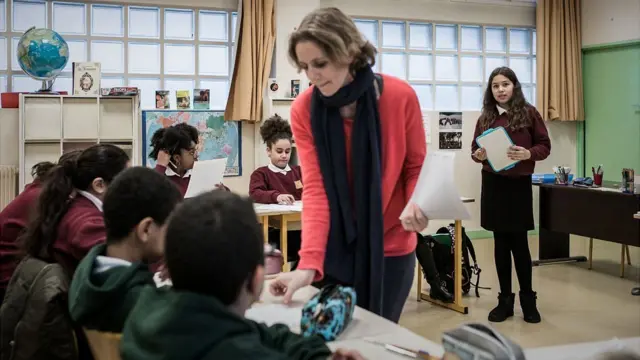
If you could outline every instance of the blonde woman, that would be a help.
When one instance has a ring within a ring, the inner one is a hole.
[[[287,303],[296,290],[306,285],[345,284],[355,286],[359,305],[397,323],[412,285],[415,267],[416,232],[426,228],[428,220],[416,205],[407,203],[415,187],[426,152],[426,145],[419,103],[414,90],[404,81],[391,76],[374,74],[371,68],[375,61],[376,49],[364,39],[351,19],[337,8],[320,8],[308,14],[290,37],[288,54],[295,67],[305,72],[313,85],[298,96],[292,105],[290,118],[305,182],[303,190],[302,241],[298,270],[278,276],[271,288],[272,293],[282,295]]]

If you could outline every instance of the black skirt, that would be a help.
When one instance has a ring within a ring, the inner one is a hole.
[[[481,226],[485,229],[490,231],[505,232],[517,232],[534,230],[532,178],[531,175],[515,176],[506,176],[482,170],[482,177],[481,204]]]

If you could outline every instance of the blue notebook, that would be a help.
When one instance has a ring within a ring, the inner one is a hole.
[[[512,168],[521,160],[512,160],[507,156],[507,152],[510,146],[514,145],[506,130],[502,126],[490,129],[488,129],[475,139],[477,146],[485,149],[487,154],[487,160],[492,169],[496,172],[507,170]]]

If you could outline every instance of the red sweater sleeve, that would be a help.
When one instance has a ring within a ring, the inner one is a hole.
[[[540,161],[545,159],[549,156],[551,148],[551,142],[549,137],[547,128],[539,112],[533,107],[531,107],[530,112],[533,118],[532,129],[533,127],[532,146],[529,150],[531,154],[530,160],[535,161]]]
[[[255,202],[265,204],[277,204],[277,197],[281,194],[275,190],[269,190],[266,177],[260,169],[256,169],[252,174],[250,179],[249,194],[250,196]]]
[[[407,116],[405,129],[406,143],[406,155],[403,172],[405,183],[407,202],[413,193],[417,183],[421,169],[425,159],[427,150],[425,133],[419,101],[414,91],[411,98],[408,101],[406,113]]]
[[[322,279],[324,262],[329,233],[330,223],[329,205],[325,189],[312,133],[309,110],[309,95],[302,94],[292,103],[290,116],[292,129],[297,146],[298,155],[304,181],[303,196],[302,227],[311,231],[302,231],[302,239],[298,269],[310,269],[317,271],[315,281]]]
[[[157,172],[163,175],[165,175],[166,171],[167,168],[165,166],[158,164],[157,163],[154,169]]]

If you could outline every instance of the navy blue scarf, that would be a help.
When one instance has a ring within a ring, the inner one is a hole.
[[[358,305],[379,315],[382,313],[382,303],[384,266],[383,227],[381,184],[382,173],[381,162],[380,118],[377,101],[377,95],[374,83],[377,79],[368,65],[356,73],[353,81],[343,87],[333,96],[325,97],[315,87],[311,103],[311,120],[312,130],[325,189],[328,199],[330,214],[330,230],[324,266],[325,274],[341,282],[355,287]],[[347,168],[344,121],[340,113],[340,108],[348,105],[357,102],[351,139],[351,170],[353,186],[350,189]]]

